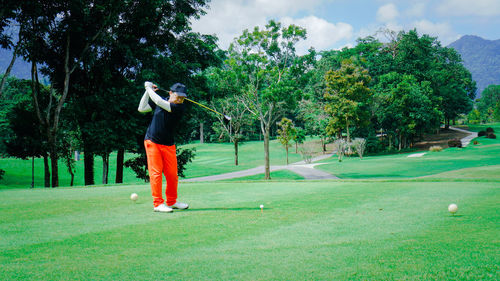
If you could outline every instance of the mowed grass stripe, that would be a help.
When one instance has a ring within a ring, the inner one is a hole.
[[[439,225],[449,218],[446,209],[447,203],[453,198],[436,199],[435,192],[431,192],[424,198],[417,199],[422,192],[417,184],[410,188],[402,188],[395,186],[396,190],[374,200],[353,202],[358,205],[342,208],[329,208],[332,212],[318,212],[313,218],[308,216],[306,220],[274,228],[268,231],[264,230],[262,234],[223,243],[200,250],[196,251],[201,260],[218,261],[218,266],[212,266],[216,269],[223,265],[228,269],[222,279],[250,279],[254,277],[266,279],[276,276],[285,279],[301,279],[318,278],[317,270],[311,270],[311,276],[297,274],[295,269],[307,267],[314,263],[321,268],[330,268],[319,275],[323,278],[341,277],[347,269],[359,262],[354,260],[364,255],[375,254],[380,250],[386,250],[388,240],[395,240],[412,235],[435,225]],[[367,252],[355,251],[351,248],[362,247],[367,244],[372,246],[380,244],[376,250]],[[198,259],[185,254],[186,261],[179,261],[179,266],[189,264],[189,260]],[[280,261],[280,267],[276,268],[276,264],[271,262],[268,269],[263,261]],[[467,196],[479,192],[473,189],[467,189],[463,195]],[[221,273],[213,271],[209,268],[205,268],[215,276]],[[246,274],[241,275],[241,271],[236,269],[245,267]],[[351,272],[358,272],[363,267],[357,266]],[[301,217],[305,217],[299,210],[295,215]],[[390,206],[386,209],[380,210],[380,206]],[[262,272],[272,272],[272,276],[261,273]],[[398,202],[394,202],[395,195],[399,198]],[[437,184],[427,189],[434,190]],[[390,242],[389,249],[393,248],[394,244]],[[248,252],[240,249],[254,249]],[[217,253],[225,253],[223,258]],[[234,272],[240,272],[234,276],[230,274]],[[353,260],[353,264],[344,262]],[[188,268],[186,272],[196,269]],[[367,188],[365,184],[359,188]],[[303,211],[300,205],[297,209]],[[284,242],[282,237],[288,237]],[[345,251],[346,246],[351,249]],[[318,206],[319,210],[324,206]],[[227,255],[232,256],[228,260]],[[335,267],[339,272],[335,273]]]
[[[194,184],[185,189],[186,195],[200,209],[172,214],[164,214],[165,222],[158,225],[157,221],[136,224],[122,225],[116,223],[114,228],[75,235],[64,240],[39,244],[34,247],[23,247],[8,251],[8,256],[14,260],[5,267],[8,276],[33,277],[67,278],[67,271],[73,270],[72,279],[151,279],[159,276],[177,279],[271,279],[277,276],[287,279],[327,278],[334,276],[355,276],[363,273],[356,259],[366,262],[381,251],[392,251],[398,248],[398,241],[440,226],[450,218],[445,209],[448,201],[461,199],[467,206],[476,196],[479,201],[485,191],[489,197],[498,198],[498,190],[487,184],[472,186],[463,183],[439,184],[419,183],[314,183],[245,183],[212,185],[204,184]],[[263,201],[262,196],[266,196],[266,208],[263,216],[255,204]],[[51,272],[54,267],[62,268],[62,272]],[[149,205],[147,215],[152,216]],[[175,216],[181,219],[171,220]],[[31,270],[24,270],[28,265]]]
[[[158,222],[136,225],[122,226],[112,230],[104,228],[93,232],[77,233],[64,239],[55,239],[55,241],[29,246],[24,245],[16,250],[6,251],[4,258],[12,258],[13,265],[25,266],[23,262],[27,261],[34,266],[40,267],[38,273],[39,275],[48,261],[44,259],[50,257],[59,267],[68,261],[68,268],[74,267],[73,262],[79,263],[79,253],[84,253],[93,257],[96,264],[106,264],[106,260],[100,261],[100,257],[107,257],[116,255],[120,256],[129,250],[125,247],[116,250],[119,251],[111,253],[107,252],[114,247],[115,239],[123,242],[123,234],[132,231],[132,233],[137,232],[133,237],[146,237],[145,245],[141,245],[141,238],[136,238],[132,244],[143,250],[143,255],[150,252],[154,254],[148,258],[153,258],[166,252],[170,253],[178,251],[188,246],[192,248],[193,242],[189,237],[197,237],[203,246],[220,241],[259,232],[258,229],[263,226],[256,221],[262,219],[258,209],[250,207],[236,208],[231,204],[214,207],[211,203],[198,211],[180,212],[174,215],[183,216],[183,229],[186,233],[173,234],[177,231],[179,222],[172,222],[169,214],[165,214],[164,228]],[[276,217],[272,217],[271,221],[265,220],[265,227],[271,228],[280,223],[289,223],[289,219],[305,219],[309,217],[291,216],[286,212],[278,212]],[[92,255],[92,248],[103,249],[105,253]],[[90,245],[94,243],[104,245],[87,248],[83,248],[79,245]],[[174,239],[173,249],[167,249],[169,239]],[[65,257],[74,255],[78,258],[74,261]],[[52,257],[54,252],[61,253],[61,256]],[[95,224],[104,226],[99,219]],[[147,239],[151,235],[155,236],[155,239]],[[249,185],[253,190],[256,185]],[[20,272],[14,268],[12,272]],[[153,216],[148,209],[148,215]],[[114,257],[114,262],[120,262]],[[222,238],[221,234],[228,234]],[[266,186],[263,190],[269,190]],[[281,191],[286,190],[282,187]],[[5,259],[2,264],[6,263]]]

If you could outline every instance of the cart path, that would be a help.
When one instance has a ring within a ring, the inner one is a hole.
[[[462,147],[466,147],[471,141],[473,139],[479,136],[477,132],[473,132],[450,126],[449,129],[454,130],[456,131],[470,134],[470,135],[461,139],[462,145]]]
[[[314,166],[322,164],[320,163],[306,164],[304,160],[290,165],[276,166],[271,166],[270,168],[271,172],[281,170],[287,169],[303,177],[307,180],[330,179],[339,179],[339,178],[326,172],[320,170],[314,169]],[[186,179],[180,181],[182,182],[214,181],[223,180],[237,178],[255,175],[265,173],[265,166],[258,166],[258,167],[240,171],[216,175],[201,177]],[[319,161],[331,157],[334,153],[321,155],[312,159],[312,162]]]

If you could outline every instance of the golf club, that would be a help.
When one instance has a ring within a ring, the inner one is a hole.
[[[188,99],[187,97],[184,99],[190,102],[200,106],[213,112],[222,116],[227,120],[230,121],[231,119],[231,117],[227,115],[221,113],[204,105],[190,99]],[[169,91],[162,89],[158,89],[168,93]]]

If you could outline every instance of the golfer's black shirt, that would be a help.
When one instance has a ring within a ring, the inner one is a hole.
[[[171,112],[168,111],[158,106],[150,99],[148,103],[153,110],[153,117],[151,122],[148,128],[145,136],[145,140],[150,140],[155,143],[158,144],[170,146],[175,144],[175,134],[176,130],[184,111],[184,104],[178,104],[170,103]]]

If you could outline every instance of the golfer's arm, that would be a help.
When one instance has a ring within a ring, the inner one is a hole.
[[[149,95],[149,96],[154,103],[158,106],[169,112],[171,112],[171,107],[169,102],[167,101],[166,101],[157,94],[155,92],[151,87],[146,87],[146,90]]]
[[[146,90],[144,93],[144,94],[141,99],[140,102],[138,109],[139,112],[143,112],[143,113],[152,111],[152,109],[150,105],[148,104],[149,100],[149,96]]]

